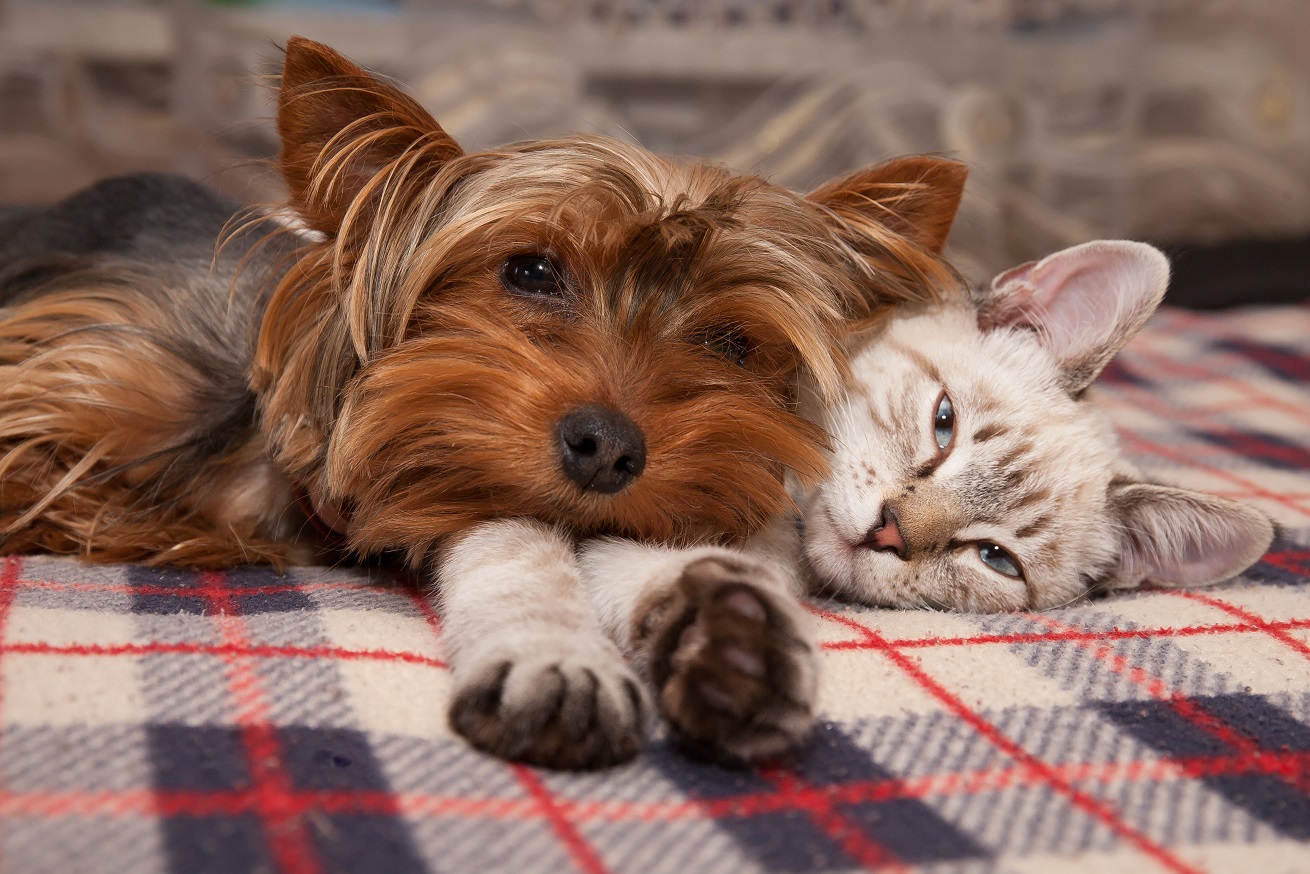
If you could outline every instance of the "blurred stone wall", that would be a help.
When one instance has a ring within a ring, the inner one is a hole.
[[[244,200],[276,198],[278,185],[265,163],[274,152],[269,83],[278,66],[278,46],[291,32],[317,38],[404,82],[467,147],[580,130],[597,131],[641,142],[660,151],[708,156],[802,189],[864,163],[912,152],[937,152],[967,160],[974,172],[951,252],[965,272],[976,276],[1093,236],[1130,236],[1169,242],[1286,236],[1310,229],[1310,11],[1304,0],[640,0],[347,0],[254,3],[0,0],[0,201],[45,202],[102,175],[145,167],[190,173]]]

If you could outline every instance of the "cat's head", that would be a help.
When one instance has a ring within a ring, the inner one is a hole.
[[[832,590],[864,602],[888,606],[990,611],[1054,607],[1093,591],[1142,585],[1199,586],[1230,578],[1258,559],[1274,536],[1268,518],[1242,504],[1193,491],[1144,482],[1121,457],[1111,425],[1083,396],[1088,385],[1158,306],[1168,281],[1168,262],[1158,250],[1141,243],[1098,240],[1005,272],[971,300],[899,315],[857,353],[846,399],[820,414],[833,439],[832,475],[809,496],[805,510],[805,549],[813,571]]]

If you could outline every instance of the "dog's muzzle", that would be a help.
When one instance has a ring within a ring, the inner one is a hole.
[[[617,494],[643,471],[646,460],[646,445],[643,432],[634,422],[621,412],[599,405],[587,405],[571,411],[559,420],[556,431],[562,468],[565,475],[583,490],[605,494]]]

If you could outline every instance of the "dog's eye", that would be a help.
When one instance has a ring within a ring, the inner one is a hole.
[[[529,254],[510,257],[505,261],[501,273],[503,283],[509,292],[535,296],[562,297],[564,292],[564,281],[556,264],[546,256]]]
[[[745,366],[746,360],[752,349],[751,341],[741,332],[728,328],[716,328],[706,333],[703,338],[702,345],[716,354],[739,366]]]

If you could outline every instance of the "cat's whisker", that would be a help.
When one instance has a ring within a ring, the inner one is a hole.
[[[1086,600],[1091,593],[1091,589],[1084,592],[1078,593],[1071,596],[1063,602],[1057,603],[1043,608],[1043,610],[1056,610],[1076,604],[1081,601]]]

